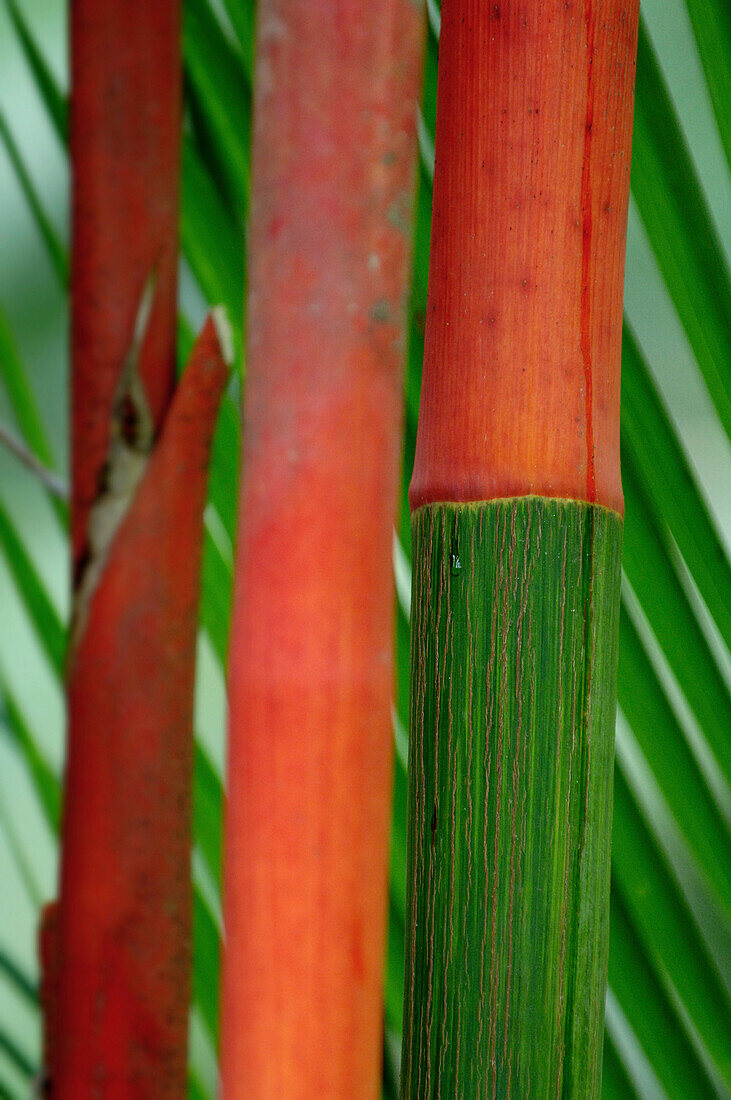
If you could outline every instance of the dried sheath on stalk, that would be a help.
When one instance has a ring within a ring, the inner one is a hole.
[[[623,502],[619,470],[619,385],[622,295],[637,22],[637,0],[547,0],[537,3],[443,0],[440,44],[432,244],[422,400],[411,494],[414,546],[406,993],[402,1096],[590,1098],[599,1094],[608,922],[612,766]]]
[[[227,372],[213,321],[203,330],[178,389],[174,389],[179,148],[181,114],[180,17],[178,0],[157,3],[78,0],[71,7],[72,80],[71,149],[73,177],[72,254],[72,513],[74,596],[68,663],[68,742],[59,905],[46,921],[43,936],[47,1068],[50,1095],[66,1100],[95,1096],[180,1098],[186,1090],[190,952],[190,810],[192,770],[192,705],[202,513],[205,500],[208,449]]]

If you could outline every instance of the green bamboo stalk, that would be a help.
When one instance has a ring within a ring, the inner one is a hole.
[[[477,504],[431,504],[414,512],[412,537],[414,541],[411,744],[409,770],[408,924],[402,1097],[592,1097],[599,1092],[608,932],[612,777],[622,520],[614,511],[586,503],[525,497]]]

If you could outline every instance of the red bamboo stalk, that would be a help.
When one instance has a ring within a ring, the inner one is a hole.
[[[72,514],[74,593],[67,689],[68,740],[59,910],[44,938],[46,972],[45,1009],[51,1095],[67,1100],[89,1097],[182,1097],[187,1085],[186,1047],[190,978],[190,822],[193,686],[202,513],[205,501],[207,456],[226,370],[211,322],[200,336],[180,386],[174,391],[179,150],[181,113],[180,13],[178,0],[157,3],[77,0],[71,5],[72,288]]]
[[[206,496],[208,452],[227,370],[210,320],[199,337],[134,497],[112,540],[93,591],[87,591],[72,641],[68,682],[69,748],[66,774],[55,1017],[49,1023],[54,1059],[50,1069],[52,1095],[66,1100],[93,1096],[179,1098],[185,1094],[187,1074],[186,1039],[190,993],[192,716],[202,514]]]
[[[383,946],[385,933],[391,752],[392,533],[398,484],[401,382],[423,14],[410,0],[390,0],[374,7],[359,0],[265,0],[260,8],[255,108],[243,472],[230,671],[230,752],[224,896],[226,943],[222,999],[222,1085],[225,1098],[374,1097],[380,1087]]]
[[[619,408],[622,296],[631,145],[638,6],[635,0],[600,0],[484,3],[479,0],[451,0],[443,5],[440,43],[432,240],[422,401],[411,495],[412,507],[438,500],[465,501],[534,494],[595,502],[623,512],[619,462]]]
[[[70,142],[72,173],[72,318],[72,539],[74,571],[78,571],[87,551],[87,524],[109,448],[111,408],[118,380],[127,354],[143,288],[153,269],[156,273],[156,292],[151,316],[138,367],[155,427],[158,431],[174,389],[178,237],[178,207],[181,111],[180,0],[104,0],[75,0],[70,6],[71,75]]]

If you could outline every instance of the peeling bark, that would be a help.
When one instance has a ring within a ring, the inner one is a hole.
[[[45,1026],[50,1094],[60,1100],[147,1098],[179,1100],[186,1090],[186,1048],[190,981],[192,713],[200,557],[209,447],[227,371],[213,319],[206,324],[179,385],[175,388],[176,286],[181,105],[180,0],[73,0],[70,11],[72,91],[70,105],[72,180],[72,485],[73,623],[67,670],[68,745],[62,837],[60,899],[53,932],[43,933]]]
[[[109,453],[110,413],[147,280],[155,272],[154,302],[137,357],[137,370],[143,381],[156,434],[160,429],[175,386],[180,139],[182,119],[181,0],[75,0],[70,6],[71,83],[70,112],[70,151],[72,171],[71,247],[72,441],[72,546],[74,570],[86,554],[89,512],[98,494],[101,474]]]
[[[221,394],[228,375],[212,320],[200,335],[138,486],[107,547],[78,629],[68,675],[69,750],[66,775],[60,906],[58,921],[58,996],[50,1024],[52,1095],[61,1098],[106,1097],[180,1097],[185,1090],[187,1025],[190,983],[192,716],[202,518],[206,495],[208,453]]]
[[[141,299],[130,347],[115,392],[110,420],[108,454],[100,475],[98,492],[89,509],[86,553],[79,565],[73,593],[69,653],[73,653],[86,622],[90,600],[103,570],[109,550],[119,525],[129,509],[146,469],[154,441],[154,423],[139,370],[139,357],[153,304],[155,280],[154,275],[149,278]]]

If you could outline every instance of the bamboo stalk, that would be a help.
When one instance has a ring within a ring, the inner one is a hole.
[[[621,517],[607,509],[537,496],[480,504],[427,506],[414,515],[413,679],[409,814],[411,818],[407,947],[410,964],[405,1000],[406,1046],[403,1087],[405,1096],[595,1096],[599,1091],[604,996],[607,968],[612,776],[621,538]]]
[[[126,357],[145,283],[154,270],[156,286],[153,308],[137,365],[156,433],[160,428],[175,385],[175,357],[179,173],[182,91],[179,0],[161,2],[74,0],[70,7],[71,76],[70,119],[70,149],[72,170],[71,315],[72,371],[72,550],[75,575],[88,549],[88,519],[109,451],[112,402]]]
[[[72,74],[71,145],[73,176],[72,247],[72,520],[74,587],[67,676],[68,737],[59,904],[45,915],[41,936],[48,1093],[63,1100],[91,1097],[182,1097],[186,1088],[191,925],[190,846],[193,687],[202,517],[206,494],[208,450],[227,373],[213,321],[201,333],[179,386],[174,391],[179,148],[181,115],[180,14],[177,0],[153,4],[78,0],[71,7]]]
[[[383,956],[387,898],[388,812],[391,779],[392,607],[391,545],[398,481],[402,364],[416,145],[414,132],[425,12],[409,0],[390,0],[376,7],[358,0],[264,0],[259,13],[254,123],[244,447],[230,671],[229,799],[226,823],[224,905],[226,940],[222,997],[222,1090],[224,1097],[375,1097],[380,1090]]]
[[[436,151],[425,363],[415,465],[410,495],[413,508],[432,500],[475,500],[531,494],[594,501],[623,512],[619,465],[619,395],[622,300],[637,26],[637,0],[484,4],[474,0],[445,0],[440,38]]]
[[[213,322],[208,322],[196,344],[140,483],[104,555],[104,562],[73,635],[68,677],[69,740],[65,784],[60,906],[57,922],[56,1003],[47,1006],[53,1063],[49,1068],[53,1097],[94,1097],[102,1080],[104,1096],[181,1097],[186,1089],[192,905],[190,878],[193,696],[202,517],[206,497],[207,459],[221,393],[228,375]]]
[[[474,0],[443,0],[440,42],[434,196],[424,373],[411,500],[414,543],[411,730],[403,1097],[587,1097],[599,1094],[607,958],[612,766],[623,501],[619,469],[619,378],[622,292],[638,11],[635,0],[481,4]]]

